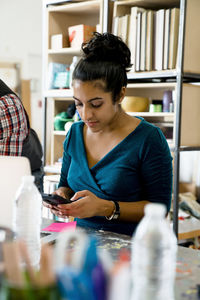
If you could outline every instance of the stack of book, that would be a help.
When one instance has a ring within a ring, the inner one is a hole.
[[[156,10],[149,10],[138,7],[131,7],[131,13],[123,16],[117,16],[113,18],[113,26],[112,30],[113,34],[120,36],[129,47],[131,51],[131,55],[132,71],[146,71],[176,69],[176,63],[178,44],[179,18],[179,8],[173,8]]]

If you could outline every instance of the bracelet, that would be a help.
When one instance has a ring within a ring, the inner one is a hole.
[[[111,216],[105,218],[108,220],[113,220],[114,219],[115,220],[119,218],[120,214],[120,207],[118,202],[116,201],[111,201],[114,203],[115,207],[113,212]]]

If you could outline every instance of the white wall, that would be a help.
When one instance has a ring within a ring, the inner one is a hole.
[[[33,80],[32,85],[33,89],[31,95],[31,104],[32,126],[38,133],[41,138],[42,131],[42,108],[38,106],[41,99],[41,89],[42,67],[42,0],[0,0],[0,61],[17,62],[21,63],[22,68],[21,71],[21,75],[22,79],[28,79]]]

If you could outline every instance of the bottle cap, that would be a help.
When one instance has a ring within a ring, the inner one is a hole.
[[[144,209],[145,213],[145,215],[157,217],[156,216],[164,217],[166,213],[166,208],[163,204],[155,203],[149,203],[151,204],[147,204]]]

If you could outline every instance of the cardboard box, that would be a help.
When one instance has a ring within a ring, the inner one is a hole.
[[[62,34],[54,34],[56,35],[52,35],[51,38],[51,49],[58,50],[56,49],[61,49],[66,47],[69,46],[68,43],[67,36],[65,36]]]
[[[75,48],[81,48],[82,43],[88,40],[92,37],[93,32],[97,31],[96,30],[96,26],[92,26],[86,25],[80,24],[82,25],[77,25],[68,27],[68,31],[70,47]]]

